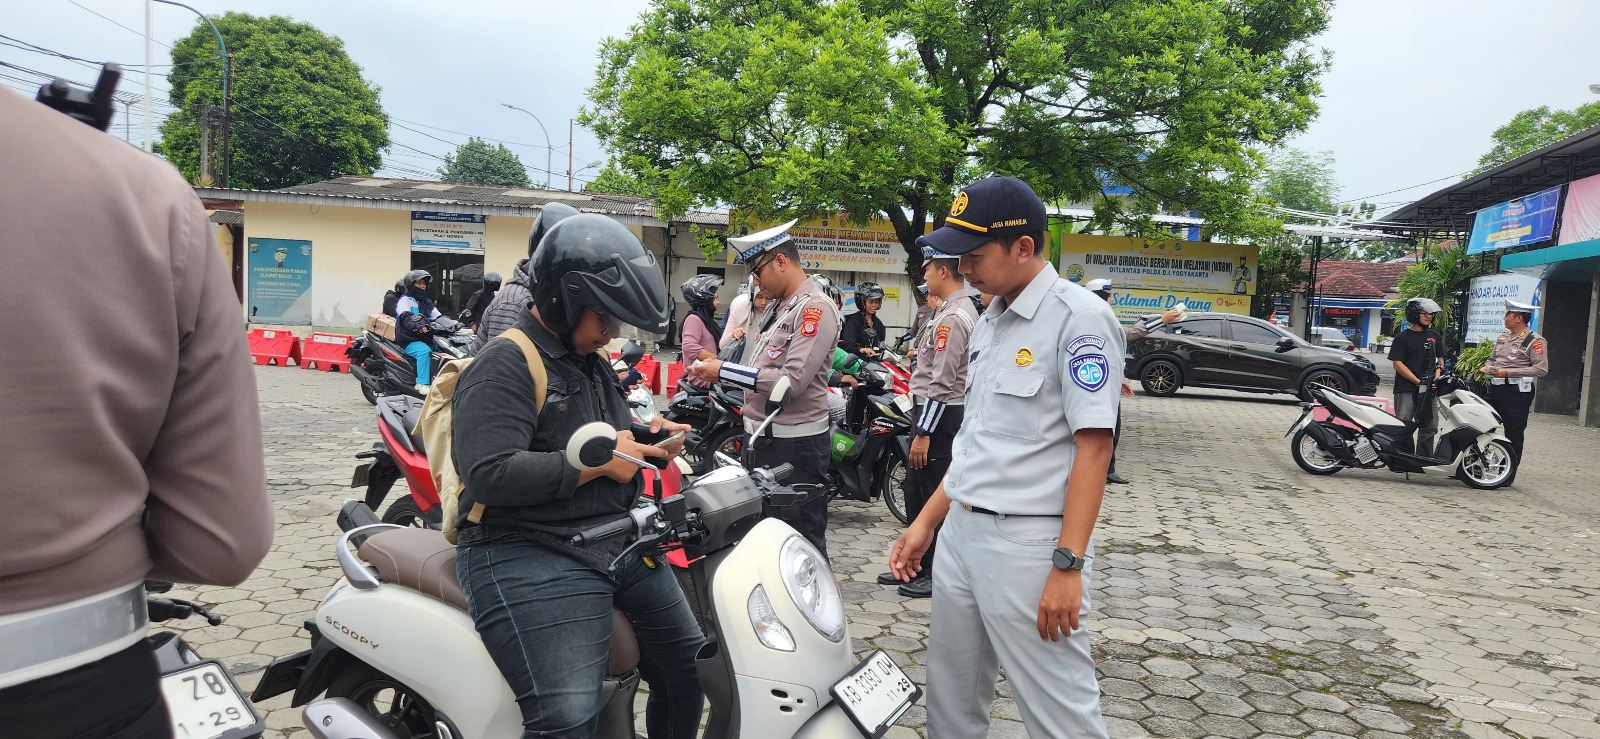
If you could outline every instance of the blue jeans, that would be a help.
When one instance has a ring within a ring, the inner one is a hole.
[[[431,370],[431,345],[421,341],[408,342],[404,351],[415,360],[416,368],[416,383],[425,385],[430,382]]]
[[[638,555],[629,558],[612,578],[570,556],[532,542],[514,527],[494,526],[487,539],[458,547],[457,573],[481,638],[515,694],[523,715],[525,737],[593,737],[596,730],[610,644],[613,605],[622,610],[633,625],[640,647],[640,674],[651,687],[645,714],[649,739],[692,739],[698,732],[704,700],[693,658],[705,640],[688,602],[665,562],[652,569]]]

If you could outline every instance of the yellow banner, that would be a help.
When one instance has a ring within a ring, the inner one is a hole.
[[[1147,240],[1127,237],[1063,234],[1061,238],[1061,275],[1081,286],[1095,279],[1111,279],[1113,287],[1121,289],[1209,293],[1221,295],[1249,295],[1255,293],[1259,247],[1209,242]]]
[[[1249,315],[1251,299],[1248,295],[1176,292],[1134,289],[1130,290],[1112,289],[1112,305],[1120,321],[1124,324],[1132,324],[1144,316],[1158,314],[1181,305],[1190,314],[1202,312],[1232,313],[1238,315]]]
[[[802,220],[789,230],[798,247],[804,268],[808,271],[829,270],[880,273],[904,273],[907,255],[890,222],[881,216],[874,216],[864,225],[856,225],[840,214],[827,217]],[[746,224],[752,233],[779,224],[750,222]],[[740,224],[745,216],[733,211],[730,215],[730,224]],[[731,264],[734,256],[730,249],[728,258]]]

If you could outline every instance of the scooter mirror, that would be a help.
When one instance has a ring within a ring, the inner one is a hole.
[[[638,364],[642,359],[645,353],[644,347],[635,342],[630,340],[621,348],[619,358],[628,368],[632,368]]]
[[[788,376],[783,376],[776,381],[772,391],[766,403],[766,413],[770,416],[782,410],[788,404],[791,386]]]
[[[569,440],[566,449],[566,459],[572,467],[582,470],[598,469],[611,461],[616,440],[616,430],[604,422],[594,422],[580,427]]]

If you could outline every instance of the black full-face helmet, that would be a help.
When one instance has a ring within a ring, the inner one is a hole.
[[[1425,313],[1430,314],[1437,314],[1443,311],[1439,305],[1430,298],[1411,298],[1406,304],[1406,319],[1408,323],[1416,324],[1420,322],[1420,316]]]
[[[693,307],[709,306],[714,304],[717,296],[717,290],[723,283],[723,277],[712,274],[701,274],[690,278],[681,285],[681,292],[687,302]]]
[[[543,238],[554,225],[564,219],[579,213],[575,208],[564,203],[556,202],[551,202],[543,205],[530,230],[528,246],[528,253],[531,260]]]
[[[483,282],[486,287],[492,290],[498,290],[502,284],[502,277],[496,272],[489,272],[484,275]]]
[[[428,271],[419,269],[408,272],[402,279],[406,292],[414,294],[426,294],[426,287],[420,289],[415,287],[416,281],[423,281],[425,286],[431,285],[432,275]]]
[[[596,309],[649,333],[666,334],[669,312],[665,285],[658,263],[628,228],[607,216],[596,214],[577,214],[564,219],[546,233],[532,259],[528,272],[533,280],[533,303],[547,327],[559,334],[571,333],[585,307]]]

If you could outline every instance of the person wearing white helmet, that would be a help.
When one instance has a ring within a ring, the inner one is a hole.
[[[1489,384],[1487,399],[1504,421],[1505,432],[1520,459],[1524,446],[1524,436],[1534,395],[1534,379],[1545,376],[1549,372],[1548,341],[1529,326],[1537,310],[1536,306],[1507,299],[1505,303],[1504,325],[1508,329],[1497,338],[1490,358],[1481,370]]]
[[[1129,345],[1146,336],[1157,326],[1179,320],[1182,316],[1182,312],[1174,307],[1157,316],[1149,316],[1143,317],[1133,325],[1123,327],[1125,342]],[[1107,471],[1107,482],[1118,484],[1126,484],[1131,482],[1116,471],[1115,449],[1120,439],[1120,406],[1113,438],[1113,454]],[[1112,281],[1104,278],[1092,280],[1085,285],[1086,289],[1107,301],[1108,305],[1113,303]],[[1124,377],[1120,393],[1124,397],[1133,397],[1131,382]]]

